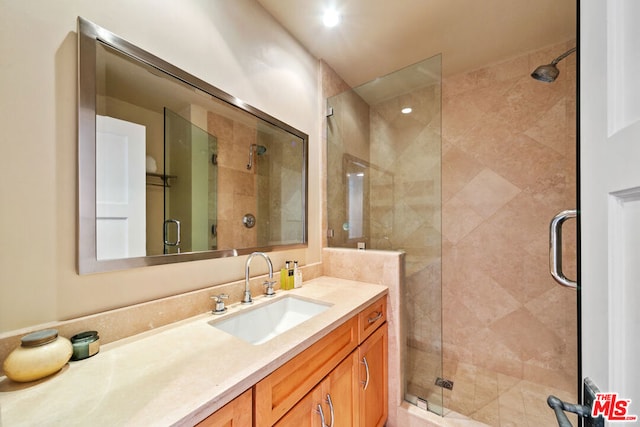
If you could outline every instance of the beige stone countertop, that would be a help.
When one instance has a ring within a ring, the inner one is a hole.
[[[208,322],[271,301],[275,298],[256,297],[252,306],[231,305],[225,315],[217,316],[207,313],[103,346],[98,354],[85,360],[70,362],[58,373],[40,381],[21,384],[0,376],[0,426],[107,426],[150,426],[193,425],[223,406],[387,292],[385,286],[327,277],[321,277],[304,283],[304,287],[290,291],[278,291],[276,298],[294,295],[332,304],[326,311],[260,345],[252,345],[212,327]]]

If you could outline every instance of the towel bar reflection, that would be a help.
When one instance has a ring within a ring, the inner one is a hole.
[[[164,174],[147,172],[146,174],[147,180],[147,185],[154,186],[167,187],[171,187],[171,180],[178,177],[175,175],[168,175]]]

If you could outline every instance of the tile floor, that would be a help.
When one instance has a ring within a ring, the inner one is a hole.
[[[432,410],[443,415],[445,419],[462,426],[523,427],[552,427],[557,425],[553,411],[546,405],[546,398],[551,394],[571,403],[576,401],[575,392],[569,392],[494,372],[468,364],[458,363],[454,374],[449,378],[455,382],[452,390],[443,389],[434,385],[435,380],[441,373],[438,356],[430,356],[425,352],[413,350],[408,352],[406,370],[408,381],[407,389],[410,394],[426,398]],[[570,419],[574,426],[578,424],[574,415]]]

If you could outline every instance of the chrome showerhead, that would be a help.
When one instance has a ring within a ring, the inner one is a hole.
[[[576,51],[576,48],[574,47],[561,55],[555,59],[549,64],[540,66],[535,69],[530,75],[535,79],[544,82],[554,82],[558,76],[560,72],[557,67],[558,62],[565,58],[572,53]]]
[[[553,64],[549,64],[545,65],[542,65],[538,67],[532,72],[531,76],[535,79],[544,82],[554,82],[559,75],[559,71],[557,67]]]

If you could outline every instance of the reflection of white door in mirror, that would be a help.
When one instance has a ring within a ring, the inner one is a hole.
[[[96,115],[96,243],[97,259],[117,259],[142,256],[146,256],[146,218],[145,135],[146,131],[145,126],[105,116]]]

